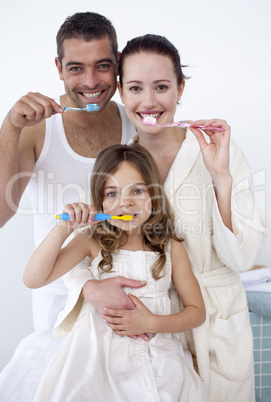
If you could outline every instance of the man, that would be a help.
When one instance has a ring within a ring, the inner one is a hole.
[[[111,100],[116,90],[118,54],[116,32],[110,21],[95,12],[77,13],[65,20],[57,35],[57,48],[58,56],[55,60],[60,79],[64,81],[65,94],[58,99],[54,100],[38,93],[29,93],[21,98],[12,108],[6,117],[1,128],[0,143],[0,223],[1,227],[15,214],[24,190],[28,187],[33,208],[37,211],[34,217],[35,243],[39,244],[55,223],[55,215],[62,211],[64,204],[83,200],[87,193],[91,171],[98,153],[107,146],[118,143],[127,143],[135,131],[125,114],[124,108]],[[34,326],[37,332],[51,330],[59,312],[65,306],[67,291],[62,279],[42,289],[33,291]],[[112,297],[125,308],[133,308],[133,304],[122,290],[123,286],[141,287],[142,283],[116,277],[114,287],[107,281],[103,281],[103,290],[100,295],[100,284],[92,289],[97,308],[108,305]],[[63,106],[82,108],[91,103],[98,104],[99,110],[93,112],[75,111],[68,111],[64,113]],[[0,381],[6,384],[14,369],[12,361],[3,372]],[[36,377],[32,384],[34,388],[43,369],[37,373],[37,367],[33,366],[32,375]],[[14,393],[7,395],[0,388],[0,395],[10,401],[18,397]],[[25,400],[31,400],[33,393],[25,394]],[[18,389],[21,399],[24,390]],[[27,342],[20,346],[27,349]],[[48,349],[53,345],[45,344]],[[90,280],[87,287],[91,287]],[[30,337],[28,344],[32,342]]]

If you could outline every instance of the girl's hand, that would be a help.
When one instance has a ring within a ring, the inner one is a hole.
[[[135,296],[128,294],[132,301],[136,306],[133,310],[123,310],[108,308],[105,309],[106,314],[102,316],[106,320],[106,324],[117,334],[121,336],[127,336],[134,337],[140,334],[151,332],[150,325],[153,315],[143,303]],[[143,338],[147,340],[149,339],[147,335]]]
[[[58,226],[62,226],[70,228],[72,231],[79,227],[87,226],[88,225],[92,223],[96,213],[96,209],[87,204],[80,202],[81,203],[76,203],[68,204],[64,207],[63,211],[64,213],[68,213],[70,218],[70,221],[58,220],[57,223]]]
[[[218,119],[212,119],[210,120],[206,120],[190,121],[189,123],[195,126],[202,125],[208,127],[218,127],[223,129],[224,131],[219,132],[209,129],[207,130],[190,127],[190,130],[193,132],[197,139],[201,150],[204,162],[214,182],[214,183],[222,178],[230,176],[229,163],[229,154],[230,142],[231,130],[229,126],[226,121]],[[208,136],[210,141],[208,143],[201,130],[203,130]]]

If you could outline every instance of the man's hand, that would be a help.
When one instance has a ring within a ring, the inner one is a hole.
[[[98,311],[101,315],[104,314],[104,309],[107,307],[118,309],[126,309],[131,310],[135,308],[135,305],[125,292],[124,293],[123,287],[139,288],[145,286],[146,282],[139,281],[125,278],[120,276],[116,277],[102,280],[93,280],[87,281],[83,288],[83,296],[86,302],[91,303]]]
[[[132,310],[136,307],[132,300],[128,296],[124,291],[123,287],[139,288],[145,286],[146,282],[139,281],[125,278],[120,276],[116,277],[102,280],[90,280],[86,282],[83,288],[82,293],[84,298],[86,302],[91,303],[96,308],[98,312],[102,315],[104,314],[106,308],[120,309],[125,310]],[[138,337],[148,341],[149,337],[145,334],[141,334],[133,337]]]
[[[8,114],[6,120],[14,129],[21,130],[26,126],[33,126],[41,122],[43,119],[51,117],[56,112],[60,113],[64,112],[63,108],[52,99],[39,93],[34,93],[30,92],[17,101]]]

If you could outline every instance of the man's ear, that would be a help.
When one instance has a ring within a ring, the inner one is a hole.
[[[55,63],[58,70],[59,76],[60,79],[63,80],[64,80],[62,71],[62,67],[60,62],[58,58],[59,57],[55,57]]]

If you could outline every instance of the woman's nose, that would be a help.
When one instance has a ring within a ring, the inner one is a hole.
[[[147,90],[145,91],[144,92],[142,102],[142,106],[147,109],[150,109],[155,107],[156,105],[157,104],[155,95],[152,90]]]

